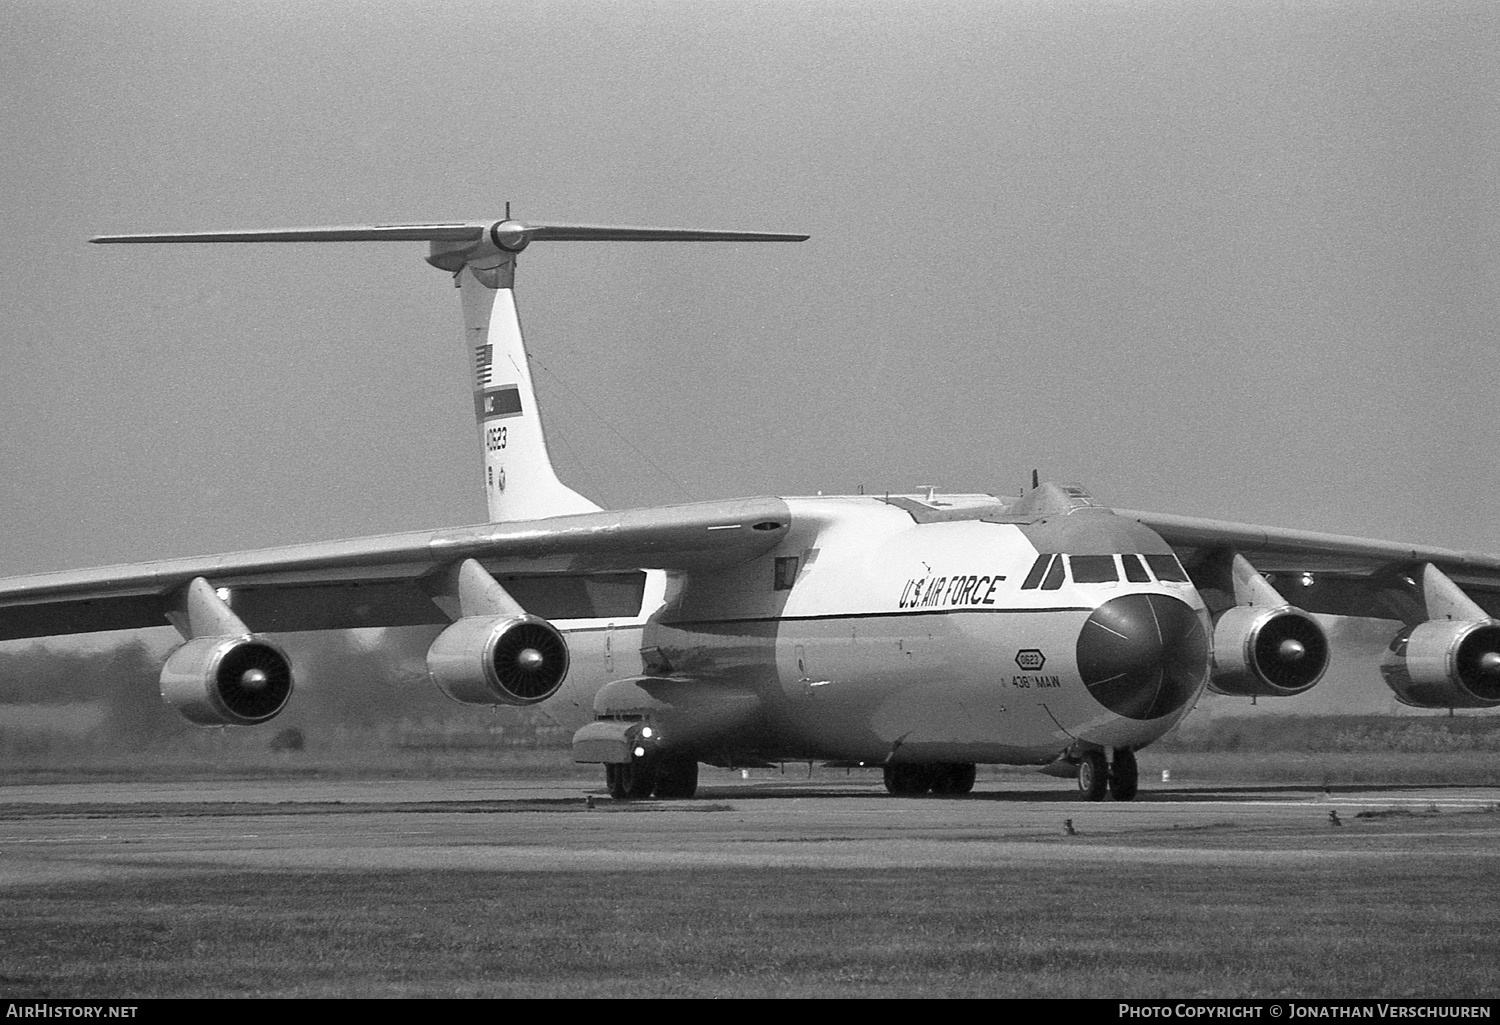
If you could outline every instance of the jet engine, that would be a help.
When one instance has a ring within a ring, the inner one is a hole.
[[[187,719],[204,726],[253,725],[270,720],[284,709],[294,688],[290,660],[280,648],[260,637],[205,636],[190,640],[172,653],[161,670],[160,689],[163,699]]]
[[[1500,622],[1492,619],[1476,621],[1431,620],[1403,630],[1394,638],[1381,666],[1383,677],[1402,703],[1421,708],[1485,708],[1500,705]]]
[[[568,673],[569,663],[568,645],[560,632],[544,619],[528,615],[494,617],[470,617],[457,620],[435,639],[426,656],[430,679],[448,696],[463,703],[533,705],[555,694]]]
[[[1213,670],[1208,687],[1216,693],[1245,696],[1290,696],[1306,692],[1319,681],[1329,664],[1329,644],[1321,626],[1307,613],[1291,606],[1265,607],[1242,605],[1226,610],[1216,623],[1213,636]]]

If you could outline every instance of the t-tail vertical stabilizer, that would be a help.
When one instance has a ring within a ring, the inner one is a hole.
[[[465,327],[475,370],[474,403],[483,455],[489,518],[493,522],[597,511],[600,507],[563,484],[556,475],[548,453],[512,288],[488,288],[470,266],[464,266],[455,276],[462,295]]]
[[[527,223],[512,219],[497,221],[278,229],[271,230],[99,236],[91,240],[98,243],[320,242],[425,241],[431,245],[427,262],[453,274],[462,298],[466,346],[474,367],[473,396],[483,458],[489,514],[492,521],[528,519],[595,511],[599,507],[559,481],[548,454],[514,299],[514,270],[517,255],[533,241],[804,241],[807,235],[778,233]]]

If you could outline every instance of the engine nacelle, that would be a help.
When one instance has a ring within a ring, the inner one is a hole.
[[[1421,708],[1485,708],[1500,705],[1500,620],[1474,621],[1431,620],[1401,631],[1394,638],[1381,666],[1383,677],[1402,703]]]
[[[1273,607],[1236,606],[1225,611],[1215,625],[1213,637],[1213,669],[1208,687],[1216,693],[1245,696],[1292,696],[1309,690],[1321,679],[1329,662],[1329,645],[1322,627],[1307,613],[1291,606]]]
[[[464,703],[486,704],[533,705],[554,694],[565,679],[570,664],[566,640],[549,622],[535,616],[525,616],[473,617],[457,620],[435,639],[426,656],[431,681],[450,697]]]
[[[162,669],[159,689],[164,700],[190,721],[204,726],[253,725],[267,721],[283,711],[292,693],[293,681],[290,660],[279,647],[262,638],[205,636],[190,640],[172,653]]]

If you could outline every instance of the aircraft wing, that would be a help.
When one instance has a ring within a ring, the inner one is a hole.
[[[1196,569],[1215,552],[1232,551],[1244,555],[1259,571],[1278,578],[1277,585],[1288,599],[1311,612],[1384,618],[1412,618],[1416,612],[1398,614],[1389,599],[1401,590],[1402,578],[1419,578],[1422,566],[1430,562],[1460,586],[1493,616],[1500,610],[1500,557],[1488,554],[1310,531],[1254,525],[1168,514],[1115,509],[1116,514],[1146,525],[1169,543],[1202,590]]]
[[[182,588],[199,576],[230,593],[229,604],[246,625],[256,631],[294,631],[445,623],[449,621],[432,599],[428,580],[465,559],[475,559],[493,574],[595,574],[638,569],[695,570],[733,565],[771,550],[789,530],[790,511],[780,499],[761,498],[634,510],[601,512],[315,543],[227,554],[0,579],[0,640],[164,626]]]

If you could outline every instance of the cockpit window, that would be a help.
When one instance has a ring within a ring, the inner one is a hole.
[[[1135,583],[1149,583],[1153,579],[1147,571],[1147,565],[1153,571],[1157,580],[1165,582],[1187,582],[1189,578],[1174,554],[1147,555],[1127,554],[1117,556],[1121,561],[1117,564],[1115,555],[1068,555],[1044,553],[1037,556],[1020,587],[1021,590],[1057,590],[1069,579],[1076,584],[1119,582],[1122,565],[1125,580]]]
[[[1119,576],[1113,555],[1074,555],[1068,557],[1074,583],[1118,582]]]
[[[1041,554],[1037,558],[1022,585],[1020,589],[1033,589],[1037,587],[1053,557],[1051,554]]]
[[[1150,554],[1145,556],[1145,560],[1160,581],[1177,582],[1186,582],[1188,577],[1175,556],[1171,554]]]

